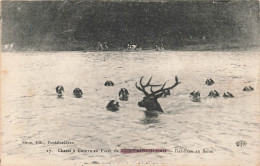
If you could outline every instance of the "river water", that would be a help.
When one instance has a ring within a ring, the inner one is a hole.
[[[181,52],[167,51],[163,52],[145,51],[138,52],[2,52],[2,163],[7,165],[13,163],[21,165],[21,162],[42,161],[57,162],[61,164],[72,163],[76,165],[82,165],[94,162],[102,164],[111,163],[130,163],[143,164],[147,163],[216,164],[226,163],[224,164],[245,163],[251,165],[256,164],[259,153],[259,67],[259,56],[257,52],[250,51],[236,52],[229,51],[225,52]],[[152,84],[160,84],[167,82],[166,86],[172,85],[177,75],[181,84],[173,89],[170,96],[158,100],[164,112],[157,117],[146,117],[144,113],[145,109],[138,107],[137,102],[141,101],[144,96],[134,85],[144,75],[144,82],[153,76]],[[134,149],[166,149],[170,151],[162,153],[143,153],[121,154],[120,149]],[[111,100],[118,100],[121,108],[116,112],[106,111],[106,105]],[[119,88],[127,88],[130,94],[128,101],[119,101],[118,96]],[[190,99],[189,93],[195,90],[201,92],[201,102],[194,102]],[[61,84],[66,91],[60,99],[56,96],[55,87]],[[75,98],[72,93],[75,87],[81,88],[84,94],[81,98]],[[214,99],[206,97],[214,89],[220,92],[221,97]],[[98,152],[59,152],[58,149],[77,150],[98,150]],[[67,141],[74,142],[74,144],[48,144],[48,141]],[[226,99],[221,96],[227,91],[232,93],[236,98]],[[205,85],[206,78],[212,78],[216,83],[211,86]],[[112,87],[105,87],[104,82],[111,79],[116,85]],[[243,88],[248,85],[252,86],[255,90],[251,92],[242,92]],[[200,153],[177,153],[176,149],[181,150],[200,151]],[[241,140],[248,143],[241,147],[236,146],[236,142]],[[101,149],[111,149],[113,152],[101,152]],[[45,144],[35,144],[35,141],[41,141]],[[203,149],[208,152],[203,154]],[[25,142],[32,142],[32,145]]]

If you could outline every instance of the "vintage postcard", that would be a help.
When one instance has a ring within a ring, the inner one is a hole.
[[[260,96],[259,83],[260,75],[259,0],[94,0],[26,1],[7,0],[1,2],[1,140],[0,166],[75,166],[100,165],[154,165],[167,166],[171,165],[184,166],[260,166]]]

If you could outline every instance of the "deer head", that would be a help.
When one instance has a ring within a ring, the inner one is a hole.
[[[162,85],[151,85],[150,83],[152,79],[152,76],[149,80],[144,86],[142,83],[143,76],[142,78],[141,76],[140,82],[140,86],[137,85],[137,81],[136,84],[135,83],[137,89],[143,92],[145,96],[142,101],[138,102],[139,107],[144,107],[148,110],[146,111],[156,111],[163,112],[163,111],[160,105],[157,100],[158,98],[162,97],[165,91],[172,89],[177,86],[177,85],[181,83],[181,82],[178,81],[178,77],[176,75],[175,80],[175,84],[167,88],[164,88],[166,84],[166,82]],[[152,90],[153,87],[159,87],[157,86],[161,86],[161,88],[155,91]],[[152,93],[149,93],[144,89],[148,87],[150,87],[150,92]]]

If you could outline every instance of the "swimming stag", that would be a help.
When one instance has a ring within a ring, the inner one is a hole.
[[[138,102],[139,107],[144,107],[148,110],[146,111],[154,111],[163,112],[163,111],[160,105],[157,100],[158,98],[162,97],[165,91],[172,89],[181,83],[181,82],[178,81],[178,77],[176,75],[175,80],[175,84],[167,88],[164,88],[166,84],[166,82],[162,85],[151,85],[150,83],[152,79],[152,76],[149,80],[144,86],[142,83],[143,76],[142,78],[141,76],[140,82],[140,86],[137,85],[137,81],[136,84],[135,83],[137,89],[143,92],[145,96],[142,101]],[[161,86],[161,88],[155,91],[152,90],[153,87],[159,87],[157,86]],[[145,89],[146,87],[150,87],[150,89],[151,93],[148,93]]]

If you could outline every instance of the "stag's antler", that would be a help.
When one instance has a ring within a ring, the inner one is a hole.
[[[142,87],[137,86],[137,81],[135,85],[137,89],[143,92],[146,96],[150,94],[146,91],[145,90],[146,87],[150,87],[153,88],[151,87],[162,86],[160,85],[151,85],[150,83],[152,79],[152,77],[150,77],[149,81],[144,85],[142,84],[142,80],[144,76],[142,76],[140,80],[140,86]]]
[[[152,87],[150,89],[153,95],[158,95],[158,93],[163,92],[167,90],[172,89],[177,86],[177,85],[181,83],[181,82],[178,81],[178,77],[176,75],[175,80],[175,84],[174,85],[164,89],[164,88],[166,84],[166,81],[159,90],[154,91],[153,92]]]

